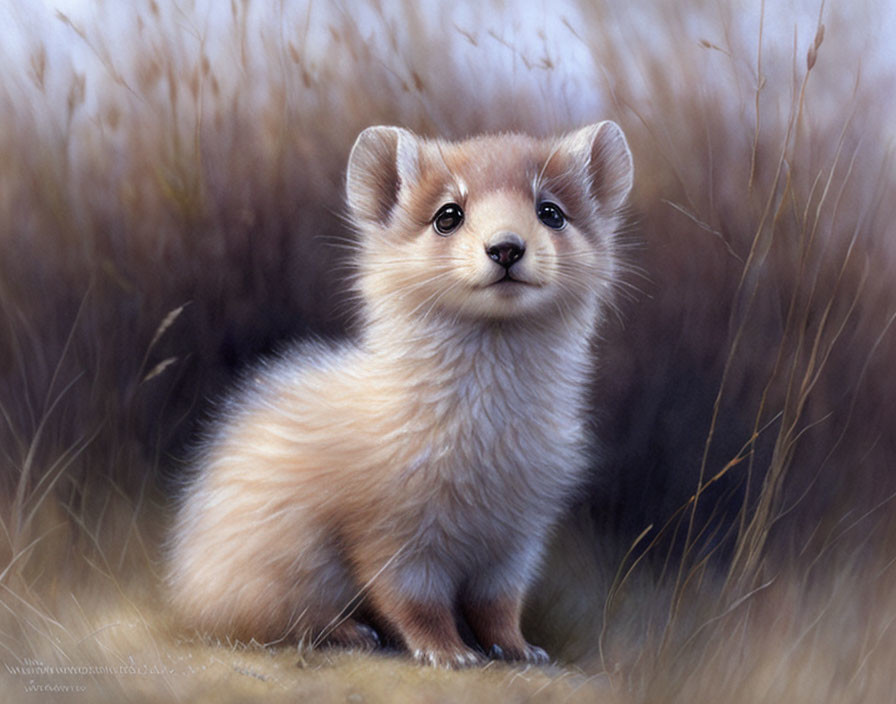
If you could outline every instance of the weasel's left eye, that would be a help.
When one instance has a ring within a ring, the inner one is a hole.
[[[566,217],[560,208],[555,204],[548,201],[540,203],[537,207],[536,212],[539,219],[543,224],[552,229],[558,230],[563,228],[567,223]]]
[[[432,222],[433,226],[437,233],[443,236],[449,235],[460,226],[463,220],[464,214],[459,204],[453,203],[448,203],[440,208],[435,215]]]

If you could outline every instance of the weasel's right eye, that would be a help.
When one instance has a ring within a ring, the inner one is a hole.
[[[463,211],[459,205],[455,203],[448,203],[440,208],[436,213],[432,222],[434,228],[439,235],[445,236],[449,235],[461,225],[464,216]]]
[[[537,206],[537,215],[541,222],[548,227],[555,230],[559,230],[563,229],[567,221],[565,216],[561,209],[554,203],[548,201],[544,201]]]

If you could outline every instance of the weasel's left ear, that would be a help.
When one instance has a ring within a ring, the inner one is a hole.
[[[411,132],[403,128],[388,126],[374,126],[364,129],[356,140],[349,157],[346,180],[347,202],[355,217],[371,224],[386,225],[398,201],[401,190],[419,179],[419,139]]]
[[[625,137],[620,127],[612,121],[605,121],[579,129],[562,138],[563,147],[583,164],[590,180],[591,193],[600,205],[612,211],[618,209],[624,202],[632,187],[633,181],[633,159]]]

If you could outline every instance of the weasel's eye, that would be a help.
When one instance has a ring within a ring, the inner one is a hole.
[[[560,208],[556,204],[546,201],[539,204],[536,209],[537,215],[540,221],[549,228],[558,230],[563,228],[566,224],[566,217]]]
[[[463,211],[459,205],[455,203],[448,203],[440,208],[436,213],[432,222],[433,226],[437,233],[443,236],[449,235],[460,226],[464,217]]]

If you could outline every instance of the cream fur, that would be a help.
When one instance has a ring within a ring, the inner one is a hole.
[[[400,639],[421,662],[466,666],[482,657],[460,641],[453,624],[453,614],[464,613],[482,648],[510,656],[541,661],[545,653],[525,643],[519,632],[519,610],[548,533],[583,478],[586,463],[585,398],[592,361],[591,337],[613,283],[615,210],[630,187],[631,159],[620,131],[611,123],[554,143],[509,134],[462,143],[430,142],[393,128],[370,128],[361,135],[349,161],[348,199],[360,232],[358,285],[365,313],[362,339],[339,348],[305,344],[273,365],[260,367],[230,405],[198,464],[171,535],[171,596],[185,621],[203,632],[266,642],[289,638],[372,646],[357,616],[367,613],[377,626]],[[512,231],[526,242],[526,254],[509,270],[520,283],[496,283],[505,273],[484,250]],[[415,211],[429,214],[449,200],[463,201],[464,225],[448,237],[439,236]],[[547,196],[556,203],[565,187],[571,219],[562,232],[552,231],[535,217],[536,201]],[[609,152],[599,171],[591,155]],[[594,197],[612,191],[612,208]],[[554,192],[546,172],[552,168],[558,187]],[[348,612],[361,599],[358,615]],[[570,182],[581,190],[578,203]]]

